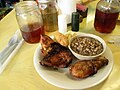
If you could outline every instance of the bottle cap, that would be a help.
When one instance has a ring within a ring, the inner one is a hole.
[[[71,19],[72,23],[72,31],[79,31],[79,13],[77,12],[73,12],[72,15],[72,21]]]

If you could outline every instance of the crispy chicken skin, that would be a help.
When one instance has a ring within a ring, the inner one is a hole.
[[[41,43],[43,48],[45,49],[46,48],[50,46],[48,45],[52,45],[50,44],[54,42],[55,41],[48,36],[46,35],[41,35],[40,43]]]
[[[41,52],[42,50],[42,54],[44,57],[47,53],[48,55],[48,53],[51,49],[50,45],[55,42],[54,41],[54,40],[49,37],[50,36],[45,35],[41,35],[41,37],[40,42],[42,47]]]
[[[96,71],[103,67],[104,65],[105,67],[108,63],[109,62],[108,59],[104,58],[106,57],[100,56],[102,57],[99,57],[94,60],[92,60],[92,62],[94,66]]]
[[[92,75],[96,73],[96,71],[94,69],[93,64],[89,61],[78,61],[77,63],[73,64],[70,68],[70,73],[73,77],[80,78],[84,78]]]
[[[75,63],[72,65],[71,66],[69,70],[70,71],[70,75],[71,75],[76,78],[82,78],[80,79],[85,78],[87,77],[95,74],[95,72],[96,74],[98,70],[104,66],[108,64],[108,59],[107,59],[104,57],[101,58],[100,56],[99,58],[97,58],[93,60],[85,60],[79,61]]]
[[[70,63],[72,62],[73,56],[67,47],[63,46],[56,42],[54,42],[47,36],[42,36],[41,45],[42,43],[42,52],[44,57],[43,58],[40,62],[41,65],[46,66],[57,68],[63,68],[69,66]],[[42,41],[43,40],[45,41]]]

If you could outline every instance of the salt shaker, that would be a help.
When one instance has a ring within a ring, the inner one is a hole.
[[[58,15],[58,29],[60,33],[65,34],[67,31],[67,16],[62,14],[60,15]]]

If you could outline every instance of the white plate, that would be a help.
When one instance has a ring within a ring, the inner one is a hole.
[[[41,77],[49,83],[58,87],[66,89],[84,89],[92,87],[100,83],[106,79],[109,75],[112,69],[113,65],[113,56],[111,51],[109,47],[108,46],[105,52],[104,56],[109,59],[109,61],[108,65],[99,70],[98,71],[97,73],[92,76],[89,77],[84,79],[75,80],[70,77],[68,73],[69,73],[67,68],[65,68],[57,70],[51,69],[53,68],[45,67],[41,66],[39,63],[42,58],[41,53],[41,49],[40,51],[41,46],[38,46],[34,54],[34,65],[36,70]]]

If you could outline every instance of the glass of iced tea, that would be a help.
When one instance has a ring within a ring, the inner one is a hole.
[[[34,1],[22,1],[24,2],[20,2],[16,4],[15,3],[16,18],[18,22],[18,24],[20,28],[21,34],[22,32],[23,39],[27,42],[32,44],[37,43],[40,41],[40,35],[43,34],[44,34],[44,29],[42,17],[41,13],[38,7],[36,2]]]
[[[119,0],[100,0],[97,5],[96,7],[96,11],[94,23],[94,28],[95,26],[96,31],[103,33],[111,33],[114,29],[116,25],[117,20],[119,15],[120,9],[120,5],[118,1]]]

